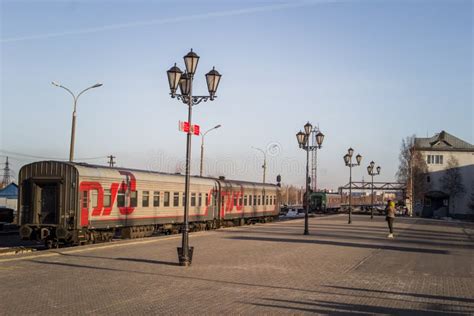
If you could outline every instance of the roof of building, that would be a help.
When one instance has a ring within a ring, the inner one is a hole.
[[[0,198],[17,198],[18,194],[18,187],[15,183],[11,183],[1,190],[0,188]]]
[[[439,132],[432,137],[428,138],[415,138],[415,149],[422,150],[429,150],[452,151],[474,151],[474,145],[460,139],[444,131]]]

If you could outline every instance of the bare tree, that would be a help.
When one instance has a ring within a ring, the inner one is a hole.
[[[424,195],[429,189],[430,187],[426,180],[426,176],[428,169],[426,162],[422,154],[416,150],[414,142],[415,142],[415,135],[411,135],[402,140],[399,157],[399,167],[396,175],[399,182],[407,183],[407,194],[410,198],[412,203],[412,208],[414,205],[414,201],[423,199]]]
[[[410,165],[412,154],[412,148],[414,147],[414,143],[415,135],[411,135],[413,136],[409,136],[402,140],[399,157],[399,167],[397,173],[396,172],[397,180],[400,182],[408,183],[410,179]]]
[[[455,201],[456,197],[461,195],[465,193],[465,189],[462,180],[462,176],[459,170],[459,162],[454,156],[450,156],[449,160],[447,161],[447,165],[445,169],[446,171],[444,175],[441,179],[442,188],[445,192],[449,194],[452,207],[453,211],[455,208]]]

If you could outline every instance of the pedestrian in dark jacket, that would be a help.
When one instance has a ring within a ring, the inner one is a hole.
[[[393,201],[389,200],[387,203],[386,210],[385,208],[386,214],[386,220],[388,224],[389,230],[389,235],[386,237],[390,238],[393,238],[393,225],[395,217],[395,204]]]

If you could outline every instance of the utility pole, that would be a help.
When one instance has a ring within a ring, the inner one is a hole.
[[[110,156],[106,156],[109,158],[109,162],[107,163],[109,163],[109,167],[114,167],[115,163],[114,159],[116,158],[116,157],[112,155],[108,155]]]

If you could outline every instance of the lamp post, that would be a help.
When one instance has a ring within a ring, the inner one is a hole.
[[[369,165],[367,167],[368,174],[371,176],[371,219],[373,219],[374,200],[374,187],[373,180],[374,176],[379,175],[381,170],[381,166],[377,166],[376,171],[374,169],[375,165],[374,161],[371,161]]]
[[[309,174],[309,152],[315,150],[317,148],[321,148],[324,139],[324,135],[319,131],[317,135],[316,134],[316,139],[317,145],[311,146],[309,142],[311,133],[313,129],[312,123],[307,122],[304,126],[304,132],[301,131],[296,134],[297,142],[298,140],[299,147],[306,151],[306,174],[305,183],[306,187],[305,208],[305,220],[304,235],[309,235],[308,222],[309,203],[310,201],[309,193],[310,189],[309,187],[310,183]]]
[[[175,65],[168,70],[167,73],[172,98],[176,98],[188,106],[188,123],[190,128],[187,133],[186,152],[185,187],[185,194],[184,217],[182,232],[182,247],[178,249],[179,264],[182,266],[189,266],[192,261],[193,247],[189,247],[189,223],[188,219],[189,215],[189,201],[190,179],[191,140],[192,107],[202,102],[213,101],[216,97],[216,93],[221,77],[221,76],[214,68],[206,74],[206,78],[209,94],[208,96],[193,96],[192,91],[193,81],[198,62],[200,57],[192,50],[184,57],[184,61],[186,69],[184,73]],[[176,93],[179,85],[181,94]]]
[[[76,120],[77,112],[76,113],[77,106],[77,101],[80,96],[85,92],[88,90],[100,87],[104,84],[98,83],[83,90],[76,96],[71,90],[64,86],[54,81],[52,83],[54,86],[62,88],[68,92],[72,95],[74,101],[73,103],[72,124],[71,136],[69,161],[72,162],[74,158],[74,154],[75,132]]]
[[[352,148],[349,148],[347,154],[343,157],[344,159],[345,165],[349,167],[350,171],[349,186],[349,215],[348,224],[352,224],[352,167],[357,166],[359,166],[362,159],[362,157],[359,153],[356,157],[356,163],[352,163],[352,159],[354,151]]]
[[[202,177],[203,171],[203,164],[204,146],[204,138],[206,134],[213,130],[217,129],[221,127],[221,125],[219,124],[203,133],[201,133],[201,149],[200,166],[200,177]]]
[[[274,144],[268,148],[266,149],[268,150],[264,150],[260,148],[254,147],[252,145],[251,149],[252,148],[259,151],[263,153],[264,158],[264,162],[262,166],[263,170],[263,182],[261,183],[265,184],[266,182],[266,166],[267,168],[266,159],[266,153],[270,150],[277,146],[278,145]]]

